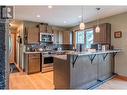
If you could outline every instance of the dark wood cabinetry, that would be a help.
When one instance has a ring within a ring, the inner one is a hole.
[[[110,44],[111,42],[111,24],[107,23],[103,23],[105,24],[101,24],[99,25],[100,29],[100,31],[101,32],[97,33],[95,31],[96,26],[94,26],[94,43],[97,44],[97,43],[102,44]]]

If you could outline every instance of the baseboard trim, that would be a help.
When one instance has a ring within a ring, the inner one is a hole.
[[[127,76],[119,75],[118,73],[117,78],[127,81]]]

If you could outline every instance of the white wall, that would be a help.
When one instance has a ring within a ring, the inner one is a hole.
[[[116,55],[115,62],[116,62],[115,65],[115,72],[119,74],[120,75],[127,76],[127,13],[124,13],[117,15],[106,18],[100,20],[100,23],[110,23],[111,25],[111,44],[116,48],[124,49],[123,50],[123,52],[119,54]],[[122,31],[122,38],[114,38],[114,32],[117,31]],[[86,28],[93,27],[91,26],[96,25],[96,22],[94,21],[86,24]],[[72,29],[71,30],[77,29],[79,27],[77,26]]]

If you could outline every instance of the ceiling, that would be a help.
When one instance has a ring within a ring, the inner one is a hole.
[[[48,6],[15,6],[15,19],[20,20],[27,20],[31,21],[44,22],[50,24],[48,25],[52,25],[64,27],[71,27],[79,24],[81,21],[81,17],[77,17],[82,15],[82,10],[82,6],[53,6],[53,8],[48,8]],[[99,12],[99,18],[103,18],[118,14],[122,13],[127,12],[127,6],[85,6],[83,7],[84,9],[84,14],[83,16],[85,24],[86,22],[90,22],[96,20],[97,16],[97,12],[96,8],[98,7],[101,8]],[[40,15],[40,17],[37,17],[35,16]]]

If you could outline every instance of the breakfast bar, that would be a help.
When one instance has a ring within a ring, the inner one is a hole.
[[[114,59],[116,54],[122,51],[117,49],[116,49],[114,50],[99,51],[91,52],[88,51],[84,52],[71,52],[65,55],[54,56],[54,80],[55,88],[58,89],[91,89],[97,85],[104,82],[106,80],[110,78],[114,75],[115,75],[114,70],[115,61]]]

